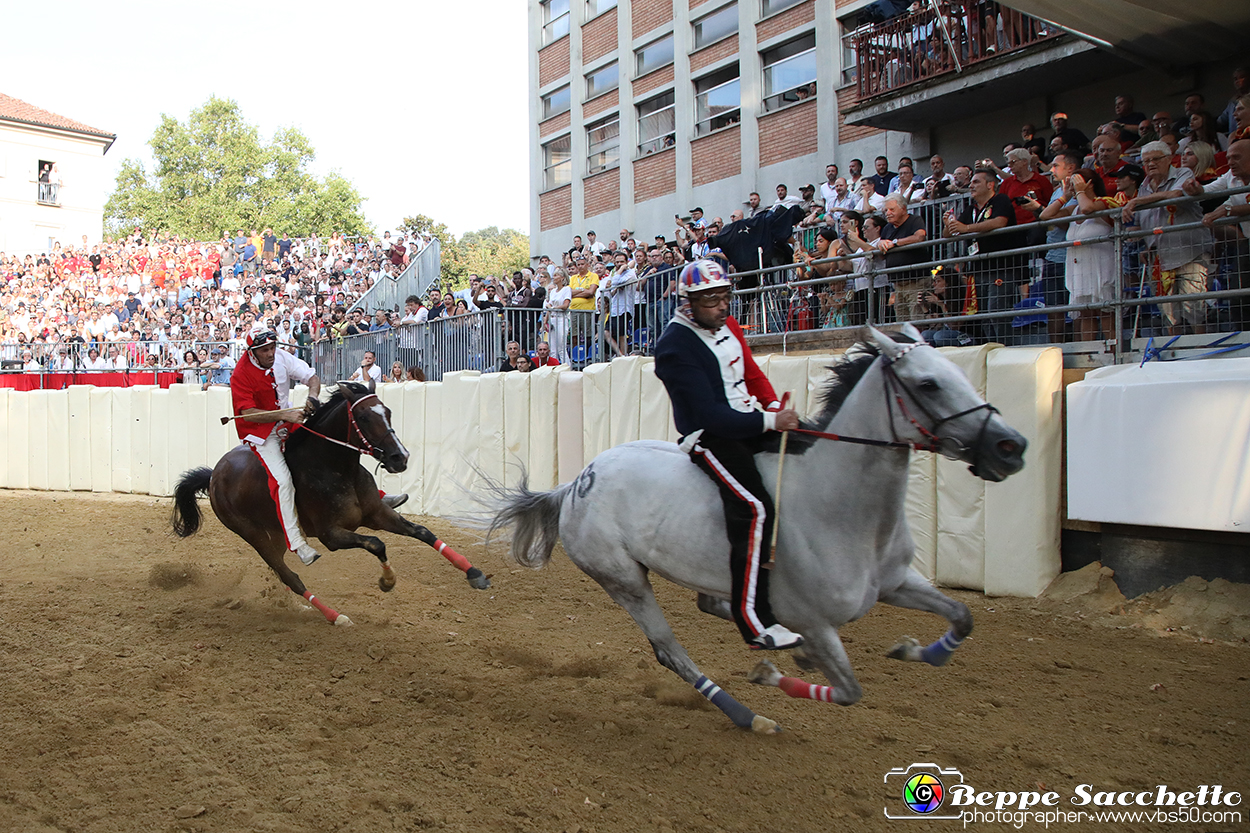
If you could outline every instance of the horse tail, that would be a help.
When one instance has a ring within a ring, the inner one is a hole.
[[[176,535],[184,538],[195,534],[200,527],[201,515],[196,496],[207,492],[213,471],[205,466],[186,471],[174,489],[174,506],[171,519],[172,528]]]
[[[511,489],[498,485],[492,487],[498,507],[489,527],[487,540],[497,531],[515,525],[511,540],[510,556],[517,564],[532,568],[540,568],[548,562],[559,537],[559,523],[564,497],[577,481],[570,482],[550,491],[538,492],[528,489],[526,474],[522,473],[518,487]]]

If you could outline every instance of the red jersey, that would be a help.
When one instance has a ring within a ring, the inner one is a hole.
[[[1016,198],[1030,196],[1044,207],[1049,203],[1053,191],[1053,187],[1048,179],[1035,174],[1023,182],[1014,176],[1006,177],[998,191],[1012,200],[1018,224],[1023,224],[1036,222],[1037,218],[1031,211],[1015,202]]]
[[[277,410],[279,405],[272,369],[265,370],[256,365],[249,350],[240,360],[232,373],[230,383],[234,413],[237,417],[246,409]],[[250,440],[258,444],[263,442],[279,423],[258,423],[239,418],[235,423],[240,440]]]

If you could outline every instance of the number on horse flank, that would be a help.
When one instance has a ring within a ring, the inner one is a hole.
[[[930,646],[905,637],[887,657],[943,666],[974,627],[968,606],[943,594],[911,566],[915,552],[905,512],[910,448],[933,445],[941,427],[942,453],[968,463],[975,475],[995,483],[1022,469],[1026,440],[980,397],[960,368],[923,342],[915,328],[905,324],[901,335],[888,336],[868,327],[869,340],[850,349],[823,386],[819,413],[804,425],[844,441],[817,443],[814,436],[799,434],[790,438],[783,485],[788,522],[781,527],[768,598],[779,623],[803,635],[806,660],[826,677],[827,686],[784,676],[773,667],[751,675],[750,682],[779,687],[789,696],[845,705],[856,703],[863,694],[837,630],[878,602],[937,614],[949,622],[949,630]],[[603,452],[574,480],[548,492],[531,491],[523,480],[515,489],[492,483],[497,505],[490,531],[514,525],[510,556],[523,566],[543,567],[558,541],[572,561],[629,613],[648,639],[658,661],[689,684],[740,727],[771,733],[778,725],[740,703],[701,672],[674,635],[656,599],[649,577],[654,574],[721,601],[732,595],[725,521],[715,484],[674,444],[645,441],[623,444]],[[876,587],[876,598],[863,598],[863,587]],[[773,433],[771,452],[776,453],[782,435]],[[639,516],[654,522],[639,526]]]

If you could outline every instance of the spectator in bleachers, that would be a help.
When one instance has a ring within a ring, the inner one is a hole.
[[[896,174],[889,170],[888,158],[884,156],[878,156],[875,160],[875,173],[867,178],[872,184],[877,195],[884,198],[889,192],[889,186],[891,181]]]
[[[887,223],[881,233],[881,240],[878,247],[885,255],[885,266],[890,268],[921,264],[930,258],[929,249],[921,247],[897,252],[891,250],[901,246],[914,247],[926,241],[927,233],[923,223],[917,215],[909,213],[908,201],[899,194],[890,194],[885,201],[885,212]],[[889,280],[895,289],[895,313],[898,321],[910,321],[918,319],[923,315],[918,298],[925,276],[920,270],[909,270],[890,274]]]
[[[1104,217],[1091,217],[1069,223],[1066,240],[1083,244],[1066,249],[1065,278],[1071,304],[1110,304],[1115,298],[1115,283],[1120,264],[1116,263],[1114,246],[1111,242],[1089,243],[1091,239],[1105,237],[1112,229],[1111,219]],[[1076,200],[1077,217],[1123,206],[1126,199],[1115,194],[1108,195],[1102,177],[1094,170],[1086,168],[1074,173],[1064,181],[1064,198]],[[1092,341],[1097,338],[1100,325],[1103,339],[1115,338],[1112,310],[1108,305],[1095,312],[1081,311],[1076,313],[1076,332],[1078,341]]]
[[[874,181],[868,177],[864,177],[859,180],[859,189],[855,203],[854,210],[866,215],[880,211],[884,206],[884,196],[877,193]]]
[[[944,219],[945,230],[948,236],[990,231],[1016,224],[1015,208],[1008,198],[997,192],[997,183],[992,173],[978,169],[973,175],[970,194],[972,199],[957,218],[953,211],[948,211]],[[971,273],[976,294],[978,312],[993,312],[1009,310],[1013,307],[1023,275],[1019,256],[1000,256],[969,262],[965,269]],[[1013,235],[1001,234],[978,240],[976,254],[999,252],[1015,248],[1017,242]],[[982,323],[983,333],[989,340],[1006,343],[1007,319],[993,319]]]
[[[1242,65],[1234,69],[1232,75],[1234,94],[1216,120],[1216,130],[1230,135],[1236,131],[1236,122],[1233,116],[1233,112],[1239,99],[1250,94],[1250,67]]]

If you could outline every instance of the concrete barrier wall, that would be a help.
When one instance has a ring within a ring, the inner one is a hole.
[[[650,358],[632,357],[584,369],[544,368],[529,374],[448,373],[442,382],[381,385],[378,396],[391,410],[396,432],[411,454],[408,470],[395,476],[379,471],[379,488],[411,494],[404,512],[448,516],[469,511],[466,493],[482,489],[479,473],[512,485],[526,469],[532,488],[547,489],[571,479],[601,451],[635,439],[676,440],[669,403]],[[1001,484],[989,484],[968,474],[966,465],[927,454],[914,454],[906,506],[917,551],[916,567],[936,583],[1007,595],[1036,596],[1059,571],[1059,517],[1061,354],[1057,348],[997,349],[975,346],[944,351],[1030,442],[1025,470]],[[229,391],[218,387],[204,392],[178,385],[166,390],[150,387],[122,389],[74,387],[61,391],[17,392],[0,388],[0,487],[127,492],[168,496],[186,469],[212,465],[238,442],[233,426],[219,423],[230,411]],[[800,413],[815,412],[830,356],[767,356],[760,363],[780,395],[788,391]],[[294,391],[292,402],[303,402],[306,390]]]

